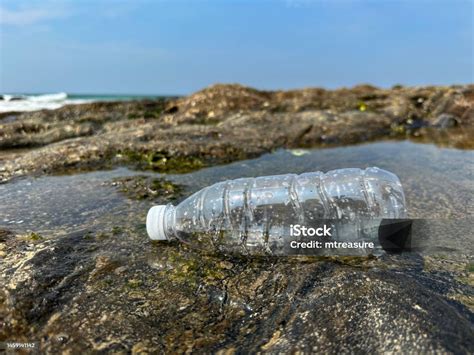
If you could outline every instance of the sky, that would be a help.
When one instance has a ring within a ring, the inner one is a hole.
[[[473,36],[474,0],[322,0],[318,1],[302,0],[196,0],[192,1],[178,0],[106,0],[42,1],[0,0],[0,93],[43,93],[47,92],[172,95],[187,94],[215,83],[238,83],[262,89],[285,89],[317,86],[331,88],[367,83],[382,87],[395,85],[460,84],[473,82]]]

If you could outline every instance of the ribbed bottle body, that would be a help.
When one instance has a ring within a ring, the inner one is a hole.
[[[233,252],[256,254],[262,253],[285,254],[292,226],[319,227],[324,223],[332,227],[331,241],[355,241],[373,237],[376,229],[382,218],[406,218],[406,212],[404,195],[399,179],[393,174],[377,168],[362,169],[344,169],[331,171],[327,173],[315,172],[298,175],[293,174],[236,179],[218,183],[203,189],[185,200],[171,211],[167,225],[169,233],[186,242],[199,244],[198,246]],[[322,250],[321,254],[331,254]],[[356,254],[365,254],[359,250]]]

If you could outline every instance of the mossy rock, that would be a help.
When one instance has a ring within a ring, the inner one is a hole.
[[[145,170],[150,170],[163,173],[187,173],[204,167],[205,165],[200,158],[184,156],[173,156],[166,152],[148,152],[126,151],[124,152],[125,160],[137,167],[137,168]]]

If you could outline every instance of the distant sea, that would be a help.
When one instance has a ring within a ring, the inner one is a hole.
[[[102,95],[88,94],[70,94],[63,92],[58,93],[30,94],[0,94],[0,112],[14,112],[32,111],[44,109],[56,109],[69,104],[77,104],[101,101],[127,101],[145,99],[151,99],[171,97],[173,96],[133,95],[110,95],[106,94]]]

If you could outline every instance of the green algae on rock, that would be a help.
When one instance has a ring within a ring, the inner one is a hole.
[[[39,234],[34,232],[31,232],[29,236],[29,240],[30,239],[34,241],[38,241],[44,238]]]
[[[198,158],[191,156],[170,155],[169,153],[157,151],[151,152],[140,152],[129,150],[125,150],[123,153],[126,162],[141,170],[150,170],[163,173],[184,173],[199,169],[204,167],[204,163]]]

